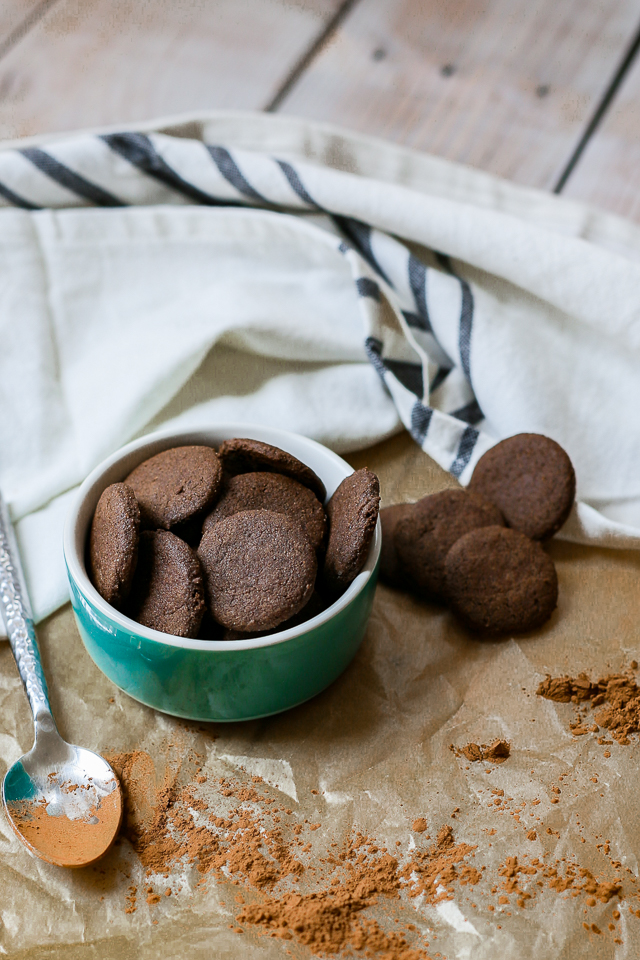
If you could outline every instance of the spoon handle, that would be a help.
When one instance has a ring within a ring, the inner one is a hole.
[[[46,681],[42,665],[16,542],[6,506],[0,493],[0,602],[4,616],[5,625],[11,647],[30,705],[36,725],[48,730],[55,729],[49,701]]]

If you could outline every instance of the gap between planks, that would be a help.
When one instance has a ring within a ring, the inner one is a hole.
[[[635,60],[640,48],[640,23],[627,52],[603,94],[592,116],[556,184],[553,190],[555,194],[560,194],[580,160],[587,146],[596,132],[612,103],[617,92]]]
[[[330,40],[340,25],[348,16],[359,0],[344,0],[336,12],[299,60],[293,67],[290,73],[272,99],[264,108],[264,112],[275,112],[323,48]]]

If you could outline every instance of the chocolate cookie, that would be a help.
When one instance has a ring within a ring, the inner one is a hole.
[[[322,504],[326,497],[326,490],[322,481],[312,469],[284,450],[260,441],[246,438],[235,438],[223,442],[219,449],[219,454],[222,459],[225,471],[230,475],[252,472],[272,472],[290,477],[313,491]]]
[[[480,497],[460,489],[450,489],[426,496],[414,504],[412,512],[397,522],[394,537],[394,541],[400,568],[406,576],[411,578],[420,594],[430,599],[445,600],[445,560],[450,548],[461,536],[476,528],[492,525],[505,525],[500,511],[492,504]]]
[[[144,531],[140,536],[139,558],[128,607],[128,615],[146,627],[179,637],[193,638],[197,636],[205,610],[204,589],[200,566],[195,552],[181,539],[166,530]]]
[[[222,466],[218,456],[213,448],[193,445],[170,448],[146,460],[132,471],[125,482],[131,486],[140,505],[141,523],[144,528],[162,528],[168,530],[211,508],[221,487],[222,477]]]
[[[120,608],[129,594],[137,562],[140,519],[139,507],[132,489],[124,483],[115,483],[106,488],[99,499],[92,522],[89,540],[89,564],[91,580],[102,597],[115,608]]]
[[[312,595],[317,571],[316,553],[299,523],[284,514],[259,509],[239,512],[211,524],[201,542],[198,551],[203,570],[209,607],[215,619],[225,627],[244,632],[253,632],[273,629],[303,608]]]
[[[558,588],[557,574],[553,562],[540,545],[516,530],[495,526],[487,526],[470,532],[458,539],[447,555],[445,567],[448,598],[452,609],[470,628],[487,635],[500,635],[533,630],[547,621],[557,604]]]
[[[327,608],[327,604],[315,589],[310,599],[300,611],[292,617],[277,626],[277,632],[282,632],[302,624],[311,619]],[[272,634],[275,630],[256,632],[244,632],[227,628],[222,628],[222,635],[218,638],[227,641],[232,641],[257,638]]]
[[[301,524],[316,551],[323,545],[326,533],[327,521],[323,506],[313,492],[307,487],[285,475],[266,472],[252,472],[231,477],[225,483],[221,497],[212,511],[204,522],[203,535],[207,532],[211,524],[241,511],[263,509],[288,515],[295,519]]]
[[[353,473],[340,484],[327,504],[327,512],[329,520],[329,537],[322,573],[323,583],[329,595],[334,597],[342,593],[355,578],[365,564],[373,538],[379,510],[379,481],[376,475],[365,468]]]
[[[575,497],[576,487],[575,472],[567,454],[559,444],[544,435],[523,433],[506,439],[489,449],[479,460],[474,470],[468,489],[483,496],[499,507],[508,525],[536,540],[546,540],[557,532],[569,516]]]
[[[401,570],[394,540],[394,533],[398,522],[411,514],[414,505],[409,503],[390,505],[380,510],[380,517],[382,532],[382,540],[379,571],[379,576],[382,581],[390,586],[405,590],[409,587],[407,575]]]

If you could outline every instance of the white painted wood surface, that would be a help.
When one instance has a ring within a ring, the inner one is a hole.
[[[596,129],[563,191],[563,195],[592,203],[630,219],[640,222],[640,60],[636,59],[600,126]]]
[[[0,49],[9,40],[17,41],[22,32],[28,32],[37,21],[40,15],[48,9],[51,0],[3,0],[0,4]]]
[[[220,107],[260,109],[267,104],[337,8],[339,0],[163,0],[60,0],[0,62],[0,138],[135,120],[184,111]]]
[[[327,120],[466,163],[531,186],[553,187],[636,30],[640,9],[634,0],[535,0],[529,3],[516,0],[361,0],[282,105],[283,111],[315,119]]]

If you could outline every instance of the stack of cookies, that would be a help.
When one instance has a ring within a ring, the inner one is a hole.
[[[425,497],[414,504],[397,504],[381,510],[383,537],[380,577],[390,585],[410,591],[427,600],[445,603],[470,629],[482,634],[496,636],[537,629],[550,617],[557,604],[558,584],[555,566],[541,544],[552,537],[566,521],[575,498],[575,473],[568,455],[555,441],[538,434],[519,434],[497,444],[479,460],[467,490],[448,490]]]
[[[294,626],[318,614],[342,594],[365,564],[378,517],[379,485],[377,477],[365,468],[344,479],[324,508],[326,493],[322,480],[305,464],[280,448],[243,437],[225,441],[217,451],[209,446],[183,446],[168,449],[139,464],[123,482],[108,486],[97,504],[89,536],[87,565],[94,586],[107,602],[144,626],[180,637],[224,640],[248,638]]]

